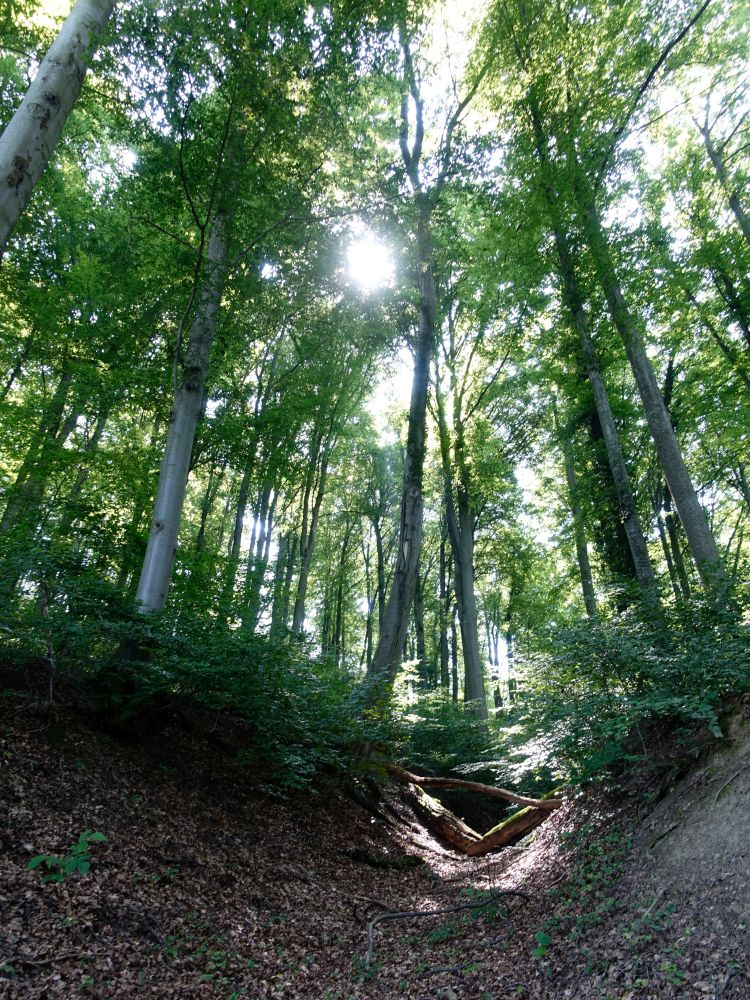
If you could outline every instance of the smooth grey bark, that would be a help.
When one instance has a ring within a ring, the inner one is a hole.
[[[626,534],[639,586],[646,593],[653,591],[655,576],[646,540],[637,511],[628,473],[605,383],[596,351],[570,245],[564,229],[558,206],[559,199],[550,177],[551,166],[548,145],[542,126],[540,113],[533,92],[529,99],[529,109],[533,127],[536,151],[542,167],[543,179],[542,185],[551,222],[564,301],[579,339],[581,351],[604,441],[623,526]]]
[[[694,561],[705,584],[710,585],[724,576],[715,540],[685,464],[671,421],[649,359],[640,329],[628,306],[621,289],[593,196],[581,168],[577,172],[577,192],[579,216],[586,240],[592,255],[597,277],[602,288],[611,318],[623,343],[643,406],[658,458],[686,534]]]
[[[403,486],[400,510],[398,550],[391,588],[372,662],[371,677],[390,685],[395,680],[400,664],[416,582],[422,535],[423,505],[423,473],[426,431],[426,414],[430,366],[434,340],[436,305],[430,226],[430,207],[426,199],[420,198],[420,213],[417,231],[420,305],[408,423]],[[378,698],[372,685],[373,699]]]
[[[422,577],[418,570],[416,582],[413,605],[417,669],[422,680],[426,679],[428,668],[425,635],[424,604],[424,594]]]
[[[438,203],[451,163],[453,132],[481,83],[481,73],[446,122],[437,157],[438,175],[431,189],[426,191],[420,174],[424,134],[423,107],[408,41],[401,26],[400,41],[404,59],[399,140],[402,160],[413,196],[413,206],[416,211],[416,258],[419,311],[405,453],[397,554],[390,593],[371,670],[365,685],[365,701],[372,706],[387,696],[399,670],[414,592],[421,548],[423,523],[423,473],[426,437],[426,414],[430,377],[430,364],[434,346],[437,305],[431,226],[432,213]],[[410,145],[410,100],[413,104],[414,138]]]
[[[440,685],[443,691],[448,692],[450,680],[450,658],[448,635],[448,625],[449,609],[451,597],[449,592],[446,551],[446,537],[447,527],[441,531],[441,537],[439,553],[439,647]]]
[[[71,110],[79,97],[90,59],[114,10],[116,0],[78,0],[42,61],[35,78],[19,106],[0,137],[0,262],[12,231],[27,205],[36,184],[46,168]]]
[[[750,248],[750,220],[740,201],[738,188],[732,186],[729,182],[722,151],[716,144],[713,139],[707,123],[698,126],[702,136],[707,153],[722,187],[726,194],[729,205],[748,245]]]
[[[563,454],[570,509],[573,522],[575,545],[582,591],[585,606],[587,614],[590,618],[597,618],[597,606],[584,526],[578,497],[579,490],[571,444],[560,427],[555,413],[555,422],[557,426],[558,436]]]
[[[292,621],[292,631],[297,634],[302,634],[304,627],[306,594],[314,550],[321,506],[325,491],[327,479],[330,443],[326,443],[320,455],[320,467],[316,483],[314,476],[316,469],[318,454],[311,461],[311,468],[313,475],[308,481],[303,510],[303,523],[299,545],[300,567]],[[312,509],[308,506],[312,502]]]
[[[225,458],[219,467],[211,466],[208,480],[201,503],[199,529],[195,541],[195,552],[197,556],[204,550],[208,518],[211,512],[226,472],[227,462]]]
[[[261,610],[261,592],[268,562],[271,536],[278,495],[267,482],[262,489],[257,509],[258,530],[255,545],[248,553],[241,617],[242,628],[253,633],[257,626]]]
[[[147,546],[136,595],[136,605],[141,613],[158,612],[164,608],[172,573],[196,429],[203,410],[206,378],[227,269],[227,218],[224,211],[218,210],[212,219],[199,303],[191,328],[182,368],[182,380],[177,392],[170,419],[164,456],[161,465],[152,521]]]
[[[457,704],[459,697],[459,682],[458,659],[458,635],[456,621],[456,608],[454,603],[451,608],[450,623],[451,641],[450,645],[451,649],[451,697],[453,702]]]
[[[474,579],[474,530],[475,516],[469,498],[468,474],[465,459],[465,434],[459,400],[454,392],[453,415],[453,445],[452,449],[438,376],[436,380],[436,393],[439,439],[444,483],[445,513],[454,566],[454,591],[459,620],[464,666],[464,700],[472,705],[478,717],[485,720],[488,716],[484,677],[479,645],[478,620]]]

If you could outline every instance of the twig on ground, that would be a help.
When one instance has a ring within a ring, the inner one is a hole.
[[[715,799],[715,803],[717,803],[722,792],[741,774],[745,767],[742,767],[735,772],[719,789],[716,794]]]
[[[0,959],[0,968],[7,965],[42,966],[73,958],[80,960],[87,959],[95,957],[95,953],[88,953],[69,952],[43,958],[24,958],[19,956]]]
[[[510,896],[518,896],[527,901],[531,898],[527,893],[514,890],[507,890],[495,894],[486,900],[463,904],[451,907],[434,910],[421,910],[385,913],[374,918],[368,925],[368,948],[366,958],[366,968],[369,968],[372,962],[374,943],[374,929],[376,924],[384,920],[407,919],[417,919],[468,910],[478,909],[493,905],[499,901],[501,897]]]
[[[649,916],[655,908],[658,902],[665,893],[665,888],[661,887],[658,891],[652,902],[649,907],[645,910],[643,914],[643,919]]]

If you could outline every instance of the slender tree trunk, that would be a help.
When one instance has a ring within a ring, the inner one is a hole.
[[[171,416],[164,457],[161,466],[152,522],[147,547],[136,596],[136,603],[142,613],[161,611],[165,604],[172,573],[196,429],[202,413],[207,371],[227,268],[227,219],[224,212],[218,211],[213,218],[209,239],[203,286],[198,309],[193,321],[183,366],[182,382],[178,390]]]
[[[254,552],[249,551],[243,599],[242,627],[253,633],[257,626],[261,608],[261,593],[268,561],[268,552],[272,530],[272,524],[278,495],[273,493],[273,487],[267,483],[262,490],[259,504],[258,523],[258,533]]]
[[[454,587],[460,627],[464,665],[464,700],[473,706],[479,718],[487,719],[487,709],[483,667],[479,648],[478,619],[474,580],[474,513],[469,500],[469,485],[465,457],[464,431],[459,401],[454,398],[454,440],[452,453],[444,406],[438,378],[436,390],[439,438],[445,488],[445,513],[454,564],[455,583]],[[454,471],[458,480],[454,488],[453,475]]]
[[[686,565],[682,553],[679,537],[679,524],[671,508],[671,497],[667,487],[665,493],[665,523],[672,555],[672,559],[682,593],[685,597],[689,597],[691,590]]]
[[[204,550],[207,523],[226,472],[227,463],[225,459],[220,466],[211,468],[208,481],[201,504],[199,529],[195,541],[195,552],[197,556]]]
[[[3,403],[14,386],[15,382],[22,370],[24,362],[28,359],[35,340],[35,335],[36,331],[33,328],[25,340],[22,349],[19,354],[7,379],[5,384],[0,392],[0,404]]]
[[[348,523],[342,543],[336,580],[335,611],[333,638],[332,644],[334,657],[334,661],[337,666],[342,662],[345,644],[344,627],[344,602],[346,569],[348,550],[351,534],[351,527]]]
[[[657,500],[654,503],[654,512],[657,529],[673,592],[675,597],[679,599],[682,595],[673,560],[669,541],[667,535],[663,517]]]
[[[0,262],[12,231],[30,199],[34,187],[45,170],[71,110],[79,96],[90,60],[115,7],[115,0],[78,0],[43,60],[34,80],[18,108],[0,137]]]
[[[377,581],[378,625],[379,635],[382,631],[385,611],[386,597],[385,560],[381,523],[377,515],[372,522],[376,543]]]
[[[316,538],[320,510],[325,491],[329,458],[326,447],[322,453],[320,472],[309,521],[309,526],[300,540],[300,569],[293,615],[292,630],[295,634],[300,634],[304,631],[305,605],[308,582]]]
[[[288,626],[291,602],[292,585],[299,547],[299,538],[295,535],[292,539],[292,543],[289,548],[284,585],[283,597],[281,611],[281,625],[285,630]]]
[[[454,603],[451,610],[450,631],[451,629],[451,663],[452,701],[458,704],[459,696],[458,648],[458,637],[456,619],[456,608]]]
[[[707,126],[700,129],[708,155],[723,189],[726,193],[730,207],[749,247],[750,247],[750,220],[740,201],[738,188],[732,188],[729,183],[722,151],[717,147],[712,138]]]
[[[597,615],[597,607],[590,562],[588,552],[584,527],[578,497],[579,491],[577,478],[570,441],[563,434],[558,424],[558,435],[563,452],[570,507],[573,523],[576,552],[585,607],[588,616],[594,619]]]
[[[17,526],[30,512],[31,505],[39,501],[50,469],[52,452],[57,448],[63,415],[72,382],[72,373],[64,366],[60,380],[48,404],[32,441],[14,482],[7,495],[6,505],[0,524],[0,534],[7,533]]]
[[[415,588],[413,607],[415,634],[417,669],[421,680],[425,682],[428,670],[425,636],[424,603],[423,583],[421,575],[418,570]]]
[[[372,676],[387,686],[393,683],[399,669],[416,582],[422,535],[423,505],[423,470],[425,451],[427,398],[429,387],[430,364],[434,341],[436,302],[430,229],[430,210],[423,198],[418,230],[420,309],[408,425],[396,566],[377,646],[373,657]],[[377,685],[373,685],[373,700],[377,700],[379,693],[375,693]]]
[[[68,535],[78,515],[78,504],[85,485],[90,475],[90,463],[97,450],[104,432],[110,413],[109,406],[105,406],[100,412],[92,435],[83,449],[84,460],[78,470],[67,500],[67,510],[61,519],[58,528],[58,534],[63,537]]]
[[[242,539],[247,509],[249,490],[253,473],[253,462],[245,466],[240,484],[234,518],[233,528],[227,555],[227,564],[224,571],[224,581],[220,603],[220,619],[224,624],[229,619],[233,603],[237,574],[240,563],[242,546]]]
[[[271,634],[277,633],[282,626],[282,617],[284,586],[284,582],[289,551],[289,533],[280,533],[275,563],[272,590],[271,621],[270,630]]]
[[[439,556],[439,651],[440,673],[440,686],[444,692],[448,693],[450,682],[450,667],[448,633],[448,623],[450,599],[447,576],[446,542],[445,529],[441,533]]]
[[[705,583],[712,584],[723,575],[717,546],[695,491],[651,365],[640,330],[628,307],[618,282],[607,242],[591,192],[587,190],[578,191],[581,220],[612,320],[622,340],[638,389],[662,470],[669,486],[689,543],[694,560]],[[587,183],[579,169],[581,183]]]
[[[551,181],[547,179],[542,184],[551,221],[564,300],[580,342],[581,351],[604,441],[623,525],[627,538],[639,586],[646,594],[653,590],[655,578],[647,544],[638,515],[628,473],[606,387],[591,333],[590,326],[569,242],[564,230],[558,206],[558,198]],[[547,142],[541,123],[541,116],[533,93],[529,102],[537,152],[544,177],[548,179],[551,167]]]

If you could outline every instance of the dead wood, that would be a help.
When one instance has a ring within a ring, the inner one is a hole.
[[[439,839],[463,853],[467,853],[470,846],[481,839],[481,835],[472,829],[438,801],[419,787],[415,787],[411,791],[409,798],[413,808],[427,828]]]
[[[549,811],[542,808],[526,807],[511,816],[486,834],[466,849],[467,855],[474,857],[483,855],[491,851],[507,846],[518,840],[543,823],[549,816]]]
[[[384,913],[372,919],[368,925],[368,949],[366,957],[366,967],[369,968],[372,962],[374,946],[374,929],[377,924],[385,920],[406,919],[416,919],[453,913],[461,911],[482,909],[496,904],[502,897],[521,897],[528,903],[529,897],[527,893],[517,890],[501,890],[494,893],[485,900],[462,904],[451,907],[432,910],[420,910]]]
[[[559,798],[536,799],[520,795],[508,790],[480,783],[456,778],[436,777],[427,777],[416,775],[394,764],[382,764],[388,772],[403,782],[425,788],[457,788],[480,793],[503,799],[520,805],[533,807],[540,810],[549,811],[559,808],[563,804],[563,800]]]

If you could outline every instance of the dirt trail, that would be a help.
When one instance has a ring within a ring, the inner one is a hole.
[[[748,734],[741,724],[722,763],[691,777],[693,804],[683,815],[676,812],[687,783],[645,817],[638,796],[581,794],[555,813],[538,831],[531,846],[471,860],[443,848],[425,831],[395,788],[385,792],[391,810],[379,819],[361,803],[357,788],[324,788],[283,798],[265,793],[209,735],[201,741],[175,724],[148,742],[129,745],[102,733],[63,708],[53,723],[32,711],[23,698],[0,695],[0,997],[134,997],[284,997],[338,1000],[400,997],[493,1000],[509,997],[549,998],[750,997],[747,967]],[[102,832],[108,841],[90,844],[90,872],[43,884],[44,866],[28,872],[26,862],[42,852],[65,858],[83,831]],[[529,895],[502,898],[499,906],[422,919],[383,921],[373,929],[373,964],[365,967],[368,922],[389,911],[437,909],[463,904],[506,889]],[[652,845],[653,837],[676,820],[680,825]],[[639,830],[634,849],[629,848],[630,827]],[[711,819],[697,826],[699,810]],[[697,837],[708,850],[692,850]]]

